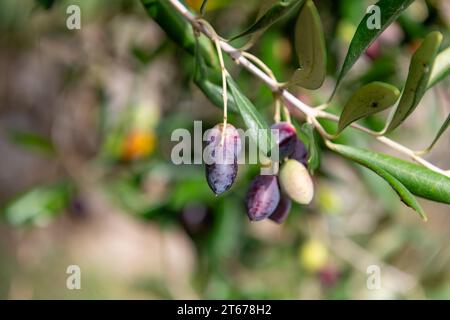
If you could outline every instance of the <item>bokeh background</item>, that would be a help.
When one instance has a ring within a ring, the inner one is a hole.
[[[446,205],[420,200],[430,219],[426,224],[411,210],[402,204],[386,183],[366,170],[338,157],[322,147],[321,166],[314,179],[317,194],[309,207],[294,206],[287,221],[282,226],[269,221],[250,223],[245,213],[243,201],[250,179],[259,172],[256,166],[240,166],[237,182],[226,195],[216,198],[207,186],[202,165],[172,165],[170,133],[177,128],[193,129],[193,120],[202,120],[204,129],[221,122],[221,111],[213,106],[192,83],[193,58],[170,41],[156,23],[149,18],[139,0],[39,1],[1,0],[0,8],[0,299],[84,298],[121,299],[207,298],[212,299],[365,299],[450,298],[450,208]],[[358,62],[339,91],[331,110],[337,113],[352,91],[363,84],[376,80],[389,82],[401,88],[405,81],[410,58],[422,38],[431,30],[440,30],[444,35],[444,48],[450,44],[450,0],[417,0],[383,35]],[[337,73],[356,27],[373,1],[316,1],[325,28],[329,57],[329,73],[324,87],[317,91],[296,90],[299,99],[315,105],[325,102],[332,90]],[[426,95],[420,107],[391,137],[413,149],[422,149],[428,145],[450,109],[450,82],[448,78]],[[295,16],[291,16],[268,30],[251,51],[270,66],[279,79],[286,80],[296,66],[292,43]],[[253,19],[260,1],[211,0],[205,17],[227,38],[244,29]],[[230,71],[257,107],[270,121],[272,110],[271,92],[255,79],[226,60]],[[426,158],[445,169],[450,169],[449,134],[445,134]],[[339,142],[366,147],[400,156],[376,143],[368,137],[349,128]],[[80,266],[82,274],[82,290],[67,290],[66,285],[66,267],[74,264]],[[81,7],[81,30],[67,30],[66,9],[71,3]],[[381,290],[369,290],[366,284],[370,264],[381,267]],[[376,130],[383,127],[386,113],[366,119],[363,124]],[[230,122],[243,128],[240,118],[230,115]],[[201,1],[187,0],[187,4],[197,10]],[[294,113],[297,122],[303,122],[302,115]],[[332,131],[334,124],[323,123]]]

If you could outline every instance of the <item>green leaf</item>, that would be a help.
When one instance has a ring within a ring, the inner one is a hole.
[[[28,224],[43,224],[48,222],[53,217],[66,207],[69,201],[72,190],[72,186],[68,183],[60,183],[54,185],[37,187],[27,192],[10,202],[4,210],[6,220],[13,225],[16,226]]]
[[[373,19],[374,15],[372,11],[368,12],[361,21],[353,37],[337,81],[335,87],[334,91],[331,97],[333,97],[340,83],[344,77],[356,62],[359,58],[376,39],[381,33],[415,0],[381,0],[374,4],[380,8],[380,28],[368,29],[368,23],[369,19]]]
[[[345,106],[339,120],[338,129],[338,134],[349,125],[355,121],[368,116],[382,111],[392,106],[398,99],[400,92],[397,88],[389,84],[378,82],[373,82],[362,87],[353,94]]]
[[[223,108],[223,100],[222,91],[223,93],[222,87],[211,82],[206,79],[202,79],[200,80],[194,80],[195,83],[210,101],[212,103],[219,108]],[[231,94],[228,97],[228,103],[227,107],[229,111],[234,113],[238,112],[234,98]]]
[[[308,0],[302,8],[296,24],[295,33],[295,46],[300,68],[296,70],[294,74],[287,85],[293,84],[311,90],[320,88],[325,80],[327,63],[326,48],[323,28],[320,17],[314,4],[311,0]]]
[[[241,92],[237,85],[231,77],[227,77],[227,82],[236,104],[236,106],[247,128],[250,129],[249,133],[252,140],[258,144],[260,150],[265,151],[272,150],[274,140],[270,134],[267,124],[260,113],[256,109],[249,99]]]
[[[241,33],[231,38],[230,41],[252,34],[256,35],[251,39],[253,40],[264,32],[268,28],[273,24],[285,16],[304,2],[304,0],[267,0],[263,2],[263,3],[257,15],[256,21],[247,29]]]
[[[329,148],[347,158],[367,166],[377,167],[385,171],[394,177],[402,184],[413,194],[434,201],[450,204],[450,178],[417,164],[406,161],[387,155],[370,151],[365,149],[358,148],[342,145],[328,143]]]
[[[430,145],[425,151],[425,153],[431,150],[445,131],[446,131],[450,124],[450,112],[439,130],[436,136]]]
[[[415,198],[411,193],[400,181],[387,171],[368,159],[360,156],[359,153],[347,153],[339,151],[339,145],[334,145],[330,143],[331,147],[330,148],[334,150],[348,158],[366,167],[374,172],[384,179],[393,188],[404,203],[419,213],[419,214],[424,221],[428,220],[427,219],[426,215],[420,205]],[[332,146],[338,146],[337,150]]]
[[[10,132],[10,140],[15,144],[22,147],[32,151],[36,151],[47,154],[54,154],[55,151],[52,142],[48,139],[40,135],[31,132],[27,132],[23,131],[14,130]]]
[[[205,11],[208,0],[203,0],[200,8],[200,12],[202,16],[205,14]]]
[[[196,39],[194,32],[189,22],[187,22],[181,14],[166,0],[141,0],[149,16],[153,18],[173,41],[192,55],[195,53]],[[217,56],[211,41],[201,34],[200,39],[200,51],[205,60],[208,65],[217,68],[219,67]]]
[[[442,34],[438,32],[431,32],[424,40],[413,56],[411,60],[408,77],[403,91],[402,96],[393,116],[386,129],[386,133],[395,129],[413,112],[426,92],[434,62],[442,40]]]
[[[430,88],[442,80],[447,76],[450,74],[450,47],[448,47],[448,48],[439,53],[436,57],[434,64],[429,81],[428,85],[428,89]]]
[[[304,123],[300,129],[300,139],[304,142],[306,147],[308,151],[308,168],[311,174],[314,174],[314,172],[320,165],[320,152],[314,126],[308,123]]]
[[[215,83],[218,78],[221,82],[221,74],[214,69],[207,67],[204,60],[203,56],[199,52],[199,50],[195,50],[195,59],[194,82],[211,102],[216,106],[223,109],[223,95],[222,97],[223,90],[222,86]],[[228,94],[228,109],[232,112],[237,112],[237,108],[235,103],[234,98],[231,94]]]

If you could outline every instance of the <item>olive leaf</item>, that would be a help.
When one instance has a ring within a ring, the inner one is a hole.
[[[249,28],[235,36],[229,40],[232,41],[248,35],[255,34],[249,42],[253,42],[258,37],[268,28],[273,24],[285,16],[304,2],[304,0],[265,0],[259,10],[256,20]]]
[[[428,85],[428,89],[430,88],[442,80],[447,76],[450,74],[450,47],[448,47],[448,48],[439,53],[436,57],[432,71],[430,77]]]
[[[347,158],[370,168],[379,168],[385,171],[399,181],[403,185],[413,194],[434,201],[450,204],[450,178],[444,175],[440,174],[420,165],[403,160],[387,155],[359,148],[337,144],[327,143],[327,146],[332,150]]]
[[[300,135],[301,139],[305,144],[308,151],[308,170],[313,174],[316,169],[320,166],[320,150],[318,144],[317,137],[316,139],[315,129],[313,125],[309,123],[304,123],[300,129]]]
[[[393,188],[400,198],[405,204],[413,209],[418,212],[422,219],[426,222],[427,217],[420,205],[415,198],[411,193],[399,180],[382,168],[378,166],[364,158],[359,157],[355,155],[350,155],[343,153],[341,153],[345,156],[369,169],[374,172],[386,181]],[[340,153],[339,151],[336,152]],[[333,149],[333,147],[330,148]]]
[[[407,81],[398,105],[391,120],[384,131],[389,132],[397,128],[416,108],[427,89],[435,58],[438,52],[442,39],[442,34],[436,31],[429,33],[411,59]]]
[[[206,7],[208,0],[203,0],[200,8],[200,12],[202,16],[205,14]]]
[[[293,84],[308,89],[317,89],[322,86],[326,75],[327,60],[324,33],[320,17],[313,1],[307,0],[307,2],[303,5],[298,18],[295,29],[295,46],[300,68],[296,70],[294,74],[287,85]]]
[[[368,21],[374,16],[373,12],[368,12],[364,17],[358,26],[356,31],[353,37],[341,70],[339,75],[332,95],[329,100],[333,97],[339,85],[344,77],[356,62],[359,58],[376,39],[381,33],[415,0],[380,0],[374,5],[380,9],[380,28],[369,28]]]
[[[221,77],[220,73],[214,69],[208,67],[205,62],[203,57],[200,53],[199,46],[196,46],[195,55],[195,67],[193,79],[194,82],[197,86],[214,105],[220,108],[223,108],[223,90],[222,86],[217,83],[217,79],[221,81]],[[228,103],[227,107],[229,111],[233,112],[237,112],[238,110],[235,103],[234,97],[230,94],[228,94]]]
[[[380,82],[373,82],[362,87],[354,93],[346,104],[340,117],[338,127],[338,133],[339,133],[352,123],[362,118],[382,111],[392,106],[398,99],[400,95],[400,91],[392,85]]]
[[[227,81],[229,87],[237,108],[245,124],[249,130],[250,136],[254,142],[256,142],[261,150],[265,151],[272,150],[273,145],[275,141],[271,135],[267,125],[261,114],[257,111],[255,107],[251,102],[241,91],[235,82],[232,78],[228,76]]]
[[[149,16],[154,19],[172,40],[188,52],[193,55],[195,54],[196,41],[196,37],[192,28],[189,22],[187,22],[179,12],[173,8],[169,1],[165,0],[141,0]],[[205,36],[201,35],[199,39],[200,45],[200,51],[206,62],[209,66],[219,69],[219,65],[215,49],[210,40],[208,40]]]
[[[440,128],[437,134],[434,139],[430,145],[426,150],[425,148],[425,153],[431,150],[445,131],[446,131],[450,124],[450,113],[449,113],[446,119]]]

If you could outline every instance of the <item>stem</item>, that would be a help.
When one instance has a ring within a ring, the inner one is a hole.
[[[281,102],[278,96],[277,98],[276,96],[275,100],[275,104],[274,121],[275,123],[279,123],[281,120]]]
[[[247,59],[244,53],[235,48],[225,41],[216,37],[214,33],[202,24],[198,22],[197,18],[182,4],[177,0],[168,0],[174,7],[178,11],[183,15],[185,19],[191,23],[193,27],[205,35],[212,40],[218,43],[224,52],[228,54],[233,60],[262,81],[275,93],[277,93],[287,102],[298,109],[308,117],[311,118],[314,125],[322,136],[325,132],[316,118],[322,118],[338,122],[340,118],[332,114],[305,104],[284,88],[280,86],[278,82],[260,68]],[[415,161],[431,170],[446,176],[450,178],[450,173],[437,167],[414,153],[412,150],[386,137],[380,135],[380,133],[371,130],[353,122],[350,126],[358,130],[374,136],[380,142],[408,156]],[[328,133],[328,137],[332,137]]]
[[[227,72],[225,68],[222,52],[219,40],[216,38],[214,41],[216,45],[217,50],[221,69],[222,79],[222,85],[223,107],[223,124],[222,139],[221,143],[223,144],[225,137],[226,130],[227,124],[227,106],[228,102],[227,81]]]

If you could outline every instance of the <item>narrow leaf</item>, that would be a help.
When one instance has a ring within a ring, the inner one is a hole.
[[[434,146],[445,131],[446,131],[450,124],[450,112],[442,125],[436,136],[430,145],[425,151],[425,153],[431,150]]]
[[[436,57],[434,64],[429,81],[428,85],[428,89],[430,88],[442,80],[447,76],[450,74],[450,47],[448,47],[448,48],[439,53]]]
[[[195,51],[195,35],[191,26],[178,11],[173,8],[169,1],[165,0],[141,0],[149,16],[153,18],[173,41],[178,45],[193,55]],[[200,51],[206,62],[209,66],[218,67],[218,62],[215,50],[211,42],[205,36],[201,35],[200,38]]]
[[[194,82],[210,101],[212,103],[219,108],[223,108],[223,89],[221,85],[217,84],[215,80],[219,78],[221,82],[221,77],[220,73],[214,69],[208,67],[205,62],[203,57],[197,48],[195,51],[195,65],[194,76],[193,78]],[[231,94],[228,94],[228,107],[229,111],[233,112],[237,112],[237,109],[234,98]]]
[[[208,0],[203,0],[203,1],[200,8],[200,12],[202,16],[205,14],[206,7]]]
[[[349,125],[355,121],[368,116],[382,111],[392,106],[398,99],[400,95],[400,91],[392,85],[380,82],[373,82],[362,87],[353,94],[345,106],[339,120],[338,133],[345,129]]]
[[[342,145],[329,143],[328,146],[336,152],[347,158],[365,165],[367,164],[374,167],[380,168],[384,170],[394,177],[408,189],[412,194],[435,201],[450,204],[450,178],[433,171],[420,165],[399,159],[385,154],[373,152],[368,150]]]
[[[424,40],[413,56],[411,60],[408,77],[400,101],[390,122],[385,131],[389,132],[397,128],[416,108],[426,91],[429,81],[435,58],[439,49],[442,39],[442,34],[438,32],[431,32]]]
[[[268,28],[273,24],[285,16],[304,2],[304,0],[266,0],[261,7],[257,15],[256,21],[247,29],[241,33],[231,38],[230,41],[249,35],[256,33],[260,35]]]
[[[316,169],[320,166],[320,153],[318,143],[315,132],[315,128],[309,123],[304,123],[300,129],[300,135],[302,140],[306,145],[308,152],[308,168],[312,175]]]
[[[295,33],[295,45],[300,68],[296,70],[288,85],[293,84],[308,89],[314,90],[322,86],[326,75],[326,68],[327,64],[326,49],[324,33],[320,17],[313,1],[308,0],[302,8],[296,24]]]
[[[376,39],[391,23],[397,19],[397,17],[415,0],[380,0],[375,4],[374,11],[368,11],[360,23],[353,37],[337,81],[334,89],[333,96],[342,80],[359,58]],[[372,25],[375,24],[378,13],[380,16],[380,25]],[[375,9],[379,7],[379,11]]]
[[[339,152],[339,147],[335,151],[373,171],[387,182],[394,190],[403,202],[408,206],[417,212],[425,222],[427,219],[426,215],[420,205],[415,198],[407,188],[396,178],[384,169],[370,161],[365,158],[360,157],[354,154],[348,155],[350,154],[343,152],[344,153]],[[335,150],[330,142],[330,148]]]
[[[258,143],[258,146],[262,149],[267,150],[271,150],[273,141],[274,141],[269,134],[269,132],[267,124],[260,113],[256,109],[249,99],[241,92],[237,85],[231,77],[227,77],[227,82],[236,104],[236,106],[242,118],[248,129],[250,129],[250,135],[254,142]],[[269,143],[271,144],[262,145],[262,143]]]

